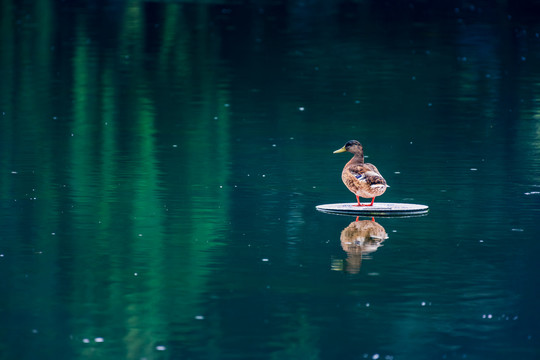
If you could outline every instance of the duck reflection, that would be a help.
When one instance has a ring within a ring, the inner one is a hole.
[[[352,274],[359,273],[361,265],[363,259],[369,258],[369,254],[375,252],[382,243],[388,236],[383,226],[382,226],[373,219],[359,221],[357,217],[356,221],[351,222],[341,233],[340,239],[342,248],[348,255],[346,263],[345,271]]]

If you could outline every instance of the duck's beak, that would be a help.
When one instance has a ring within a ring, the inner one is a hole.
[[[348,151],[345,149],[345,146],[333,152],[334,154],[336,153],[340,153]]]

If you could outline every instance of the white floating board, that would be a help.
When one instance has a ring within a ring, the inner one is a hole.
[[[376,202],[371,206],[359,206],[355,203],[341,203],[320,205],[316,206],[316,209],[322,212],[336,214],[348,215],[379,216],[408,216],[425,214],[429,211],[429,207],[425,205],[401,203],[386,203]]]

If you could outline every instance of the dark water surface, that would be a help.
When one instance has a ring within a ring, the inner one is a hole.
[[[540,24],[528,2],[499,3],[450,1],[433,7],[429,2],[329,1],[232,1],[174,2],[110,1],[3,1],[0,13],[0,359],[540,359],[540,35]],[[331,154],[349,139],[358,139],[391,186],[378,201],[429,204],[431,213],[424,217],[360,219],[318,213],[314,205],[355,200],[341,182],[340,173],[350,154]],[[363,231],[389,236],[355,247],[354,236]]]

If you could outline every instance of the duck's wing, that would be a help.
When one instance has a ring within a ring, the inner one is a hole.
[[[369,186],[374,187],[386,186],[386,182],[384,178],[380,174],[375,166],[371,164],[364,164],[360,165],[355,165],[348,168],[349,171],[358,181],[367,183]]]
[[[367,163],[363,164],[363,166],[371,171],[372,171],[376,173],[380,176],[382,177],[380,173],[376,167],[376,166],[370,163]]]

